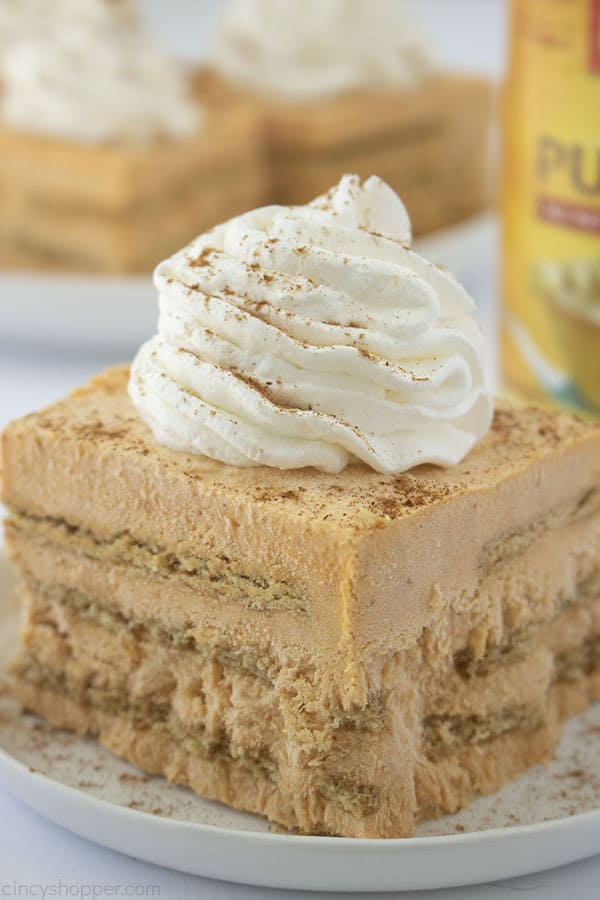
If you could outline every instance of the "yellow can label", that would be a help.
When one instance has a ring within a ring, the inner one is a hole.
[[[502,343],[504,375],[508,388],[539,402],[562,403],[597,416],[600,412],[600,0],[513,0],[511,11],[511,45],[509,71],[503,101],[502,223],[503,231],[503,259],[502,274],[503,318]]]

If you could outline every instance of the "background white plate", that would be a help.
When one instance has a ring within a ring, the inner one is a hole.
[[[110,348],[125,358],[136,350],[140,343],[154,333],[157,316],[156,294],[150,272],[146,275],[117,277],[0,271],[0,339],[6,342],[16,342],[63,349],[94,350]],[[496,227],[493,215],[487,213],[431,235],[416,242],[414,248],[433,261],[446,265],[476,298],[481,290],[480,273],[484,273],[489,282],[495,254]]]
[[[417,837],[403,840],[365,840],[272,834],[264,820],[196,797],[192,792],[144,774],[109,754],[94,742],[53,730],[35,716],[22,716],[8,692],[5,675],[0,683],[0,779],[14,794],[43,815],[78,834],[107,847],[147,861],[192,874],[262,886],[323,891],[380,891],[449,887],[507,878],[555,867],[600,853],[600,704],[568,723],[556,755],[547,767],[537,767],[494,796],[477,800],[468,811],[420,826]],[[6,661],[16,646],[17,618],[11,578],[5,559],[0,558],[0,657]]]

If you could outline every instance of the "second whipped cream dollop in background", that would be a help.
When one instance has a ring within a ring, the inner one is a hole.
[[[473,314],[473,302],[453,278],[410,250],[410,223],[404,206],[391,188],[374,176],[362,184],[357,176],[346,176],[329,194],[304,207],[264,207],[234,219],[203,235],[157,268],[155,278],[160,304],[159,333],[141,348],[131,369],[130,392],[137,409],[160,443],[178,450],[205,455],[236,466],[269,465],[285,469],[312,466],[328,472],[338,472],[353,460],[361,460],[380,472],[397,473],[424,462],[446,465],[457,463],[490,428],[492,405],[482,361],[483,339]]]
[[[145,142],[161,136],[181,137],[190,134],[201,125],[201,112],[189,96],[187,81],[176,62],[168,58],[129,12],[125,2],[106,3],[101,0],[46,0],[45,6],[39,1],[21,0],[10,17],[0,9],[0,21],[4,20],[15,42],[8,42],[0,55],[0,75],[3,85],[0,113],[5,124],[17,130],[93,144],[109,142]]]
[[[430,74],[432,66],[429,52],[406,6],[398,0],[253,0],[232,0],[222,18],[213,55],[213,63],[223,76],[245,89],[291,101],[317,101],[355,90],[412,87]]]

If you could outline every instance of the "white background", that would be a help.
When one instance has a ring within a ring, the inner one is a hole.
[[[233,900],[282,898],[285,893],[212,882],[172,872],[121,856],[89,843],[40,818],[0,789],[0,896],[43,896],[36,884],[49,888],[63,882],[62,896],[66,896],[66,884],[159,885],[161,898],[197,897]],[[102,367],[123,357],[106,348],[78,353],[76,348],[59,351],[3,343],[0,333],[0,425],[57,398]],[[439,60],[451,66],[488,73],[497,79],[502,76],[505,54],[505,5],[503,0],[412,0],[411,5],[435,43]],[[439,892],[402,894],[424,900],[499,900],[523,891],[532,900],[590,900],[599,896],[600,858],[558,870],[498,884]],[[210,28],[220,4],[217,0],[139,0],[149,25],[173,50],[191,60],[204,53],[210,42]],[[494,266],[481,272],[482,290],[491,296],[495,295]],[[0,296],[0,304],[10,304],[10,297]]]

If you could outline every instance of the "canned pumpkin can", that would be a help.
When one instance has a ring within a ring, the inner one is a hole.
[[[541,403],[563,404],[595,417],[600,415],[600,0],[511,0],[510,58],[502,108],[502,286],[503,308],[502,353],[504,382],[510,392]]]

